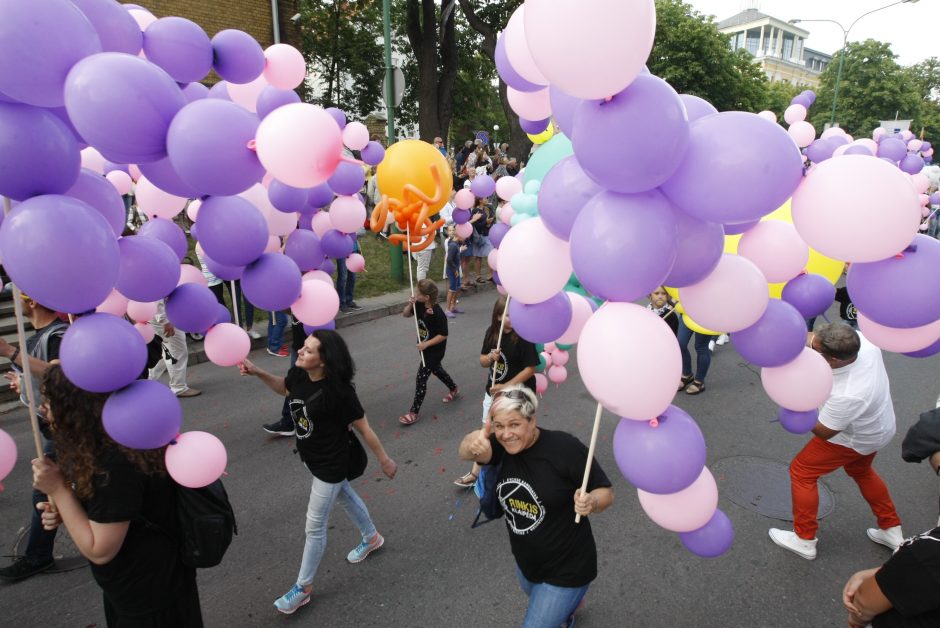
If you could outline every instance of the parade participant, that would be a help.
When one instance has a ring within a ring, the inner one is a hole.
[[[476,283],[485,283],[492,279],[492,272],[489,279],[483,277],[482,269],[489,254],[494,249],[489,239],[489,231],[495,220],[495,216],[487,198],[479,198],[471,212],[470,224],[474,227],[474,232],[470,241],[472,252],[472,256],[476,262]]]
[[[364,472],[363,448],[350,429],[356,429],[379,461],[384,474],[391,479],[396,475],[397,465],[386,453],[379,439],[371,427],[358,398],[353,383],[355,367],[347,346],[339,334],[331,330],[317,330],[308,336],[298,354],[296,364],[285,377],[276,376],[258,367],[246,359],[240,366],[241,375],[256,376],[275,392],[288,397],[296,432],[297,451],[313,476],[306,518],[306,539],[299,573],[295,585],[273,604],[279,612],[290,614],[310,601],[313,581],[326,548],[328,524],[334,502],[338,501],[360,532],[361,542],[346,556],[349,563],[359,563],[384,544],[384,538],[378,532],[364,503],[349,482]]]
[[[43,524],[49,530],[63,522],[77,548],[91,563],[92,574],[103,593],[105,618],[109,627],[165,626],[202,627],[202,621],[195,570],[182,562],[175,537],[178,529],[175,513],[173,487],[164,465],[165,448],[153,450],[132,450],[116,444],[104,430],[100,414],[108,395],[88,392],[73,386],[59,365],[48,368],[42,384],[45,414],[56,442],[57,462],[45,458],[33,460],[34,487],[53,498],[56,511],[50,511],[48,502],[41,503]]]
[[[517,384],[524,385],[534,392],[536,387],[535,370],[539,363],[539,356],[534,344],[520,337],[513,328],[511,318],[506,310],[507,297],[501,296],[496,300],[491,316],[491,323],[485,334],[479,361],[480,366],[488,370],[482,407],[482,422],[486,423],[493,397],[504,388]],[[466,487],[474,486],[479,476],[480,466],[475,463],[470,471],[454,481],[457,486]],[[502,337],[499,336],[501,327],[503,331]]]
[[[445,272],[448,283],[447,308],[445,314],[449,319],[464,311],[458,307],[458,296],[460,288],[460,253],[468,247],[465,241],[457,234],[454,226],[449,226],[448,231],[448,238],[446,251]]]
[[[678,335],[679,317],[676,311],[676,305],[664,287],[660,286],[648,296],[650,302],[648,308],[654,312],[667,323],[674,334]]]
[[[419,413],[427,391],[427,381],[432,373],[450,390],[442,400],[446,404],[458,399],[461,395],[458,387],[441,364],[445,354],[448,330],[447,318],[441,307],[437,304],[438,287],[432,280],[424,279],[417,282],[417,293],[403,309],[402,315],[407,318],[413,315],[417,317],[418,327],[418,349],[423,355],[423,362],[419,365],[416,377],[415,393],[411,410],[399,418],[399,422],[404,425],[411,425],[420,419]]]
[[[525,386],[518,384],[503,388],[493,401],[489,422],[464,438],[459,447],[459,457],[480,464],[501,464],[496,490],[499,502],[504,512],[512,550],[517,566],[517,579],[529,599],[522,628],[553,628],[573,625],[574,613],[597,574],[597,552],[589,520],[575,521],[575,513],[583,517],[603,511],[613,503],[611,483],[596,460],[592,461],[587,493],[582,493],[580,488],[588,454],[587,446],[569,433],[539,428],[535,414],[538,404],[535,394]]]
[[[820,411],[812,438],[791,463],[790,470],[794,520],[794,532],[771,528],[769,534],[774,543],[809,560],[815,559],[817,541],[818,479],[841,467],[855,481],[877,520],[879,527],[866,530],[870,539],[893,550],[902,542],[901,523],[887,488],[872,466],[876,453],[891,441],[896,431],[896,422],[890,391],[890,385],[880,350],[843,322],[820,326],[810,344],[826,360],[833,372],[832,392]]]
[[[162,339],[163,357],[149,372],[149,379],[154,380],[159,380],[165,371],[169,374],[169,387],[177,397],[184,398],[194,397],[201,394],[200,390],[190,387],[187,382],[187,370],[189,355],[185,333],[177,331],[166,315],[165,298],[157,302],[157,313],[150,322],[156,334]]]
[[[677,335],[682,361],[682,377],[677,392],[685,391],[688,395],[696,395],[705,391],[705,378],[709,369],[711,360],[711,353],[710,342],[715,336],[698,332],[693,332],[685,323],[684,318],[679,319]],[[695,340],[694,345],[696,353],[696,366],[694,376],[692,372],[691,355],[687,345],[694,335]]]

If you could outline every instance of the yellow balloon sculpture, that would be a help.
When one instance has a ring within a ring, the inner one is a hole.
[[[550,122],[547,128],[543,132],[536,134],[527,134],[527,136],[534,144],[539,145],[543,144],[552,138],[555,134],[555,127],[553,122]]]

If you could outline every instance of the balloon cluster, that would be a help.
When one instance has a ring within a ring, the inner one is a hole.
[[[183,485],[210,483],[225,469],[225,448],[213,435],[179,434],[183,412],[173,392],[159,383],[135,380],[145,367],[156,302],[166,298],[166,316],[179,331],[204,333],[207,356],[223,367],[241,362],[250,350],[250,339],[210,291],[201,269],[181,262],[188,252],[187,235],[172,220],[186,207],[199,257],[220,280],[241,279],[245,297],[264,310],[290,309],[307,326],[331,326],[340,302],[331,283],[301,271],[332,271],[332,258],[346,257],[352,270],[365,266],[361,256],[352,255],[355,231],[365,223],[366,209],[358,195],[365,178],[362,164],[343,151],[360,151],[364,164],[379,165],[385,152],[360,122],[347,123],[344,112],[301,103],[294,90],[307,76],[302,54],[281,43],[264,49],[245,32],[225,29],[211,38],[196,24],[180,17],[158,18],[145,9],[108,0],[11,0],[0,7],[0,42],[6,52],[0,63],[0,194],[18,202],[0,226],[0,250],[6,271],[19,287],[48,308],[81,315],[65,334],[61,349],[62,369],[75,384],[90,391],[112,393],[103,412],[104,426],[118,443],[147,450],[173,443],[167,454],[167,469]],[[121,237],[126,222],[122,195],[132,193],[149,220],[136,235]],[[199,83],[213,70],[224,79],[209,89]],[[201,466],[175,461],[202,460]]]

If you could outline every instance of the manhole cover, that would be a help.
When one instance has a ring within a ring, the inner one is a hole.
[[[786,521],[793,521],[789,471],[787,464],[774,460],[755,457],[740,456],[721,459],[710,468],[717,482],[720,494],[739,506],[768,517]],[[819,493],[819,505],[817,518],[822,519],[834,510],[834,497],[832,492],[824,482],[820,481],[818,485]]]

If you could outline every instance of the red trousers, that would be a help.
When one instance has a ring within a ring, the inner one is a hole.
[[[791,462],[790,471],[794,521],[794,530],[800,538],[811,540],[816,538],[818,505],[819,500],[817,482],[819,478],[832,472],[841,467],[855,481],[877,520],[879,528],[884,529],[902,525],[886,485],[871,466],[877,452],[863,455],[850,448],[835,444],[814,436]]]

